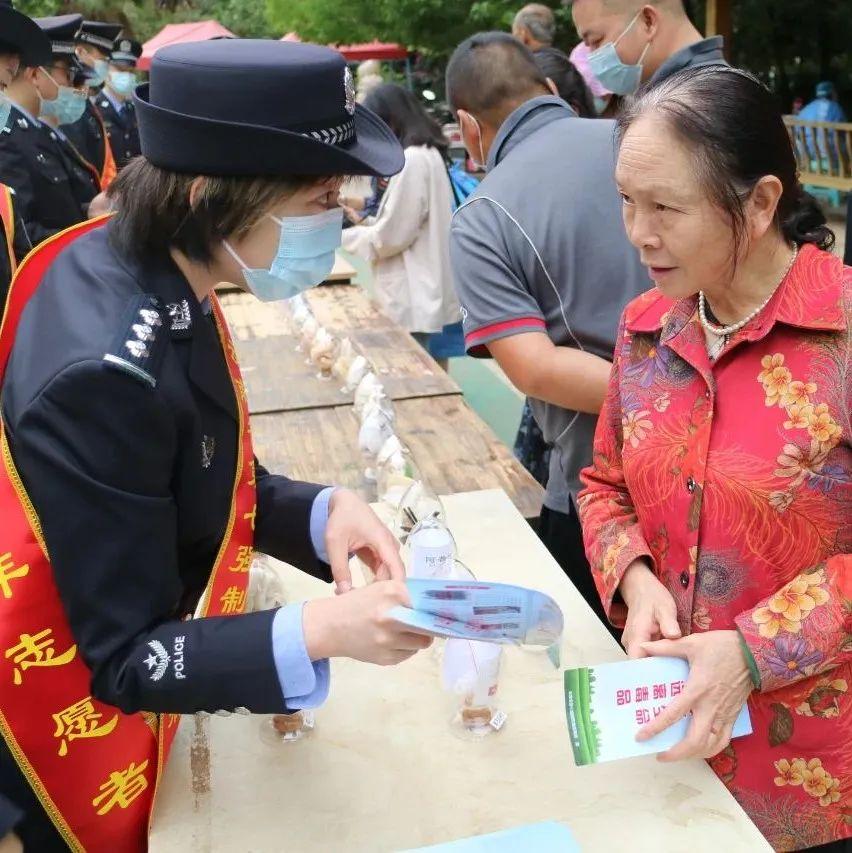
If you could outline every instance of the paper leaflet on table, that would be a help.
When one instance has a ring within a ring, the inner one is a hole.
[[[548,821],[517,827],[512,829],[411,850],[406,853],[520,853],[580,853],[580,848],[569,829],[560,823]]]
[[[489,642],[516,643],[549,646],[558,641],[563,629],[563,614],[553,599],[541,592],[512,585],[475,581],[424,579],[408,579],[406,583],[412,600],[412,608],[396,607],[390,611],[391,618],[420,632],[442,637],[471,639]]]
[[[566,670],[564,676],[566,714],[575,763],[581,765],[662,752],[679,743],[686,735],[691,718],[686,716],[647,742],[636,742],[635,736],[639,729],[654,719],[666,706],[683,692],[689,671],[687,661],[664,656],[639,659]],[[732,738],[750,734],[752,729],[747,705],[743,707],[734,725]]]

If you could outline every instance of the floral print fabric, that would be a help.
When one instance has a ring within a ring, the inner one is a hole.
[[[756,661],[762,685],[749,699],[754,734],[735,740],[709,762],[777,851],[796,850],[852,836],[852,507],[852,270],[828,253],[805,245],[786,279],[765,310],[729,341],[714,363],[709,360],[694,298],[674,302],[651,290],[629,305],[622,318],[608,396],[597,427],[593,465],[582,474],[587,487],[579,501],[589,559],[605,609],[616,624],[623,624],[625,610],[616,593],[624,571],[636,559],[644,556],[674,598],[683,633],[739,628]]]

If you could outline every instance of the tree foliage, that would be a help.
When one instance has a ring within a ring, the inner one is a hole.
[[[269,23],[264,0],[17,0],[16,8],[34,17],[79,12],[87,19],[122,22],[127,33],[142,41],[149,39],[167,24],[210,19],[215,19],[239,36],[248,37],[262,37],[274,35]]]
[[[352,43],[375,39],[398,42],[425,56],[428,68],[437,68],[460,40],[481,29],[507,29],[523,0],[16,0],[19,9],[34,16],[80,11],[88,18],[121,21],[130,33],[144,42],[168,23],[214,18],[240,36],[280,38],[285,32],[296,31],[302,39],[322,43]],[[736,65],[752,70],[776,90],[787,107],[795,95],[810,99],[816,81],[831,78],[837,85],[845,102],[852,103],[852,65],[848,47],[852,40],[852,17],[847,0],[732,0],[734,34],[731,57]],[[557,0],[547,0],[555,9],[559,25],[557,44],[567,50],[578,40],[570,18],[570,9]],[[699,29],[703,29],[706,0],[684,0]]]

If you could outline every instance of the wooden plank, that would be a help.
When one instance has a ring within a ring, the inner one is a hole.
[[[706,0],[705,31],[707,36],[720,35],[724,38],[724,52],[729,61],[731,55],[733,31],[731,8],[731,0]]]
[[[307,299],[318,322],[334,335],[338,337],[349,336],[353,331],[361,329],[372,330],[396,326],[379,308],[376,302],[372,300],[362,287],[336,285],[311,290],[307,295]]]
[[[375,487],[364,479],[362,462],[357,442],[359,425],[351,405],[335,408],[280,412],[272,414],[253,415],[251,419],[253,444],[258,460],[270,471],[308,482],[331,483],[353,489],[369,500],[375,500]]]
[[[542,489],[460,396],[450,396],[410,399],[394,403],[396,418],[395,429],[402,443],[408,447],[425,480],[439,494],[494,488],[503,489],[524,517],[532,519],[539,516],[544,493]],[[270,470],[308,481],[337,484],[353,488],[369,500],[375,499],[375,487],[363,478],[364,463],[357,445],[358,421],[351,407],[338,407],[331,409],[294,411],[252,416],[253,439],[258,459]]]
[[[351,404],[354,398],[353,392],[341,393],[341,383],[338,379],[320,380],[316,367],[296,348],[298,343],[288,307],[282,303],[263,303],[246,294],[226,294],[220,298],[234,338],[252,414]],[[334,285],[327,288],[313,290],[308,298],[318,320],[335,338],[348,337],[368,359],[392,400],[461,393],[458,386],[411,336],[383,315],[359,287]]]
[[[460,395],[430,398],[411,399],[395,404],[397,433],[403,443],[409,448],[425,479],[439,495],[494,488],[503,489],[524,517],[530,519],[539,517],[544,495],[543,489]]]

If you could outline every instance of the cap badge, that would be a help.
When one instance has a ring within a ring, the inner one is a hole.
[[[348,115],[354,115],[356,108],[356,93],[353,76],[349,67],[347,66],[344,71],[345,108]]]

